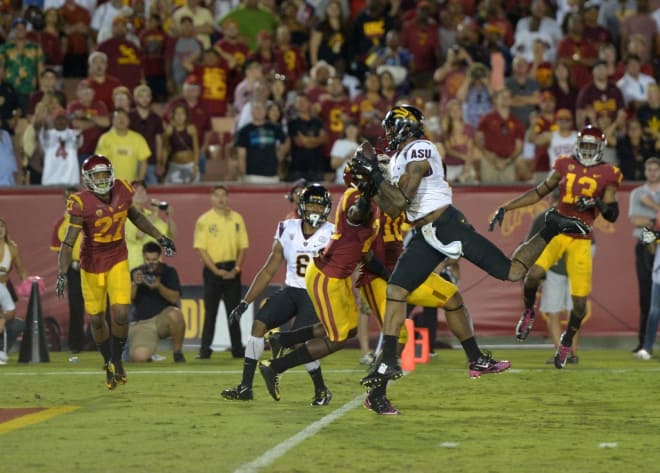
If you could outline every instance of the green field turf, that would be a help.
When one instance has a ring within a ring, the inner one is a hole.
[[[69,364],[65,353],[52,353],[52,363],[31,365],[10,364],[0,367],[0,408],[79,406],[76,410],[0,434],[0,456],[4,471],[52,473],[61,472],[312,472],[468,472],[472,473],[561,472],[660,472],[660,364],[656,359],[646,362],[633,360],[628,350],[582,350],[580,363],[559,371],[543,362],[553,353],[547,350],[493,350],[498,357],[512,360],[512,371],[475,380],[468,379],[462,350],[440,350],[437,357],[390,386],[390,400],[403,413],[399,416],[378,416],[362,407],[363,390],[357,382],[364,372],[355,349],[337,353],[322,361],[326,379],[335,397],[327,407],[309,407],[313,392],[310,377],[299,367],[282,377],[282,399],[278,404],[269,397],[258,372],[255,378],[255,400],[251,402],[229,402],[219,397],[220,390],[239,383],[242,362],[230,360],[227,353],[216,354],[210,361],[196,361],[190,352],[185,366],[166,362],[127,366],[129,382],[113,391],[105,390],[100,355],[84,352],[78,364]]]

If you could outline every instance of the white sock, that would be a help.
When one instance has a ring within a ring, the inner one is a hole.
[[[245,357],[250,358],[255,360],[259,360],[264,350],[264,337],[258,337],[250,336],[247,342],[245,352]]]

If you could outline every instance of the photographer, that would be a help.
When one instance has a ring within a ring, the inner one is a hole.
[[[180,307],[181,287],[176,269],[166,264],[161,262],[161,247],[155,242],[148,242],[143,245],[143,256],[144,264],[131,272],[131,281],[132,320],[129,330],[129,348],[130,360],[134,362],[148,362],[156,351],[158,340],[172,338],[174,362],[186,362],[185,358],[182,352],[182,348],[185,331],[185,323]]]
[[[457,98],[463,103],[464,116],[466,123],[476,129],[482,116],[492,111],[493,107],[491,99],[492,91],[490,87],[490,70],[483,63],[473,62],[468,67],[467,79],[460,86],[456,94]]]
[[[150,199],[147,193],[147,185],[142,181],[133,181],[132,185],[135,192],[133,198],[133,203],[136,208],[147,217],[156,228],[164,235],[173,240],[176,240],[176,227],[173,218],[173,210],[169,203],[154,199]],[[125,239],[127,244],[129,268],[133,269],[142,264],[142,257],[143,245],[149,241],[155,241],[150,236],[141,231],[128,220],[125,226]]]

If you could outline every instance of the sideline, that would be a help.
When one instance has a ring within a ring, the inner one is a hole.
[[[253,461],[240,466],[234,473],[251,473],[256,472],[261,468],[268,466],[280,457],[284,455],[290,450],[302,442],[312,437],[321,430],[335,421],[351,410],[361,405],[364,401],[365,395],[361,394],[334,411],[317,421],[311,424],[301,431],[267,451],[259,457]]]

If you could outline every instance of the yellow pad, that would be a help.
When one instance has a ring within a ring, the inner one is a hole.
[[[535,263],[546,272],[559,261],[564,254],[566,254],[566,267],[569,284],[572,296],[581,297],[586,297],[590,295],[592,284],[592,263],[591,240],[574,238],[567,235],[561,234],[554,237],[548,244]]]
[[[109,271],[102,273],[93,273],[87,272],[81,269],[81,283],[86,312],[90,315],[96,315],[105,313],[107,306],[107,297],[109,297],[110,305],[129,305],[131,301],[131,284],[129,267],[127,260],[123,260],[112,267]]]

